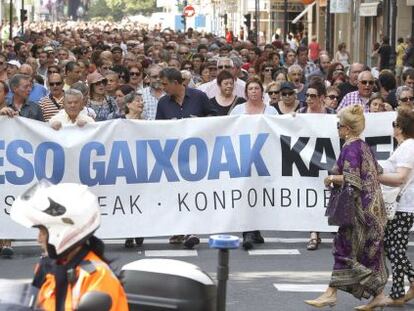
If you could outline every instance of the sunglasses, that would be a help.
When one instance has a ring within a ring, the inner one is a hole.
[[[233,67],[229,65],[219,65],[221,66],[217,66],[217,69],[229,69]]]
[[[273,70],[273,68],[265,68],[264,71],[267,72],[272,72]]]
[[[343,125],[338,122],[337,125],[337,129],[339,129],[345,127],[345,125]]]
[[[360,84],[366,85],[370,85],[370,86],[374,85],[375,82],[372,80],[362,80],[358,82],[362,83]]]
[[[106,80],[103,80],[99,81],[93,84],[97,86],[102,85],[106,85],[107,83],[107,81]]]
[[[291,96],[296,92],[292,91],[290,92],[282,92],[281,95],[285,97],[290,96]]]
[[[393,121],[392,124],[393,128],[395,128],[399,126],[397,122],[395,121]]]
[[[339,98],[339,96],[333,95],[328,95],[327,97],[332,100],[338,100]]]
[[[414,97],[406,97],[398,99],[402,102],[406,102],[410,101],[410,102],[414,101]]]
[[[54,86],[58,86],[62,85],[62,82],[49,82],[49,86],[53,87]]]
[[[9,48],[14,46],[10,45],[6,45],[5,47]]]
[[[276,95],[280,93],[280,91],[269,91],[268,94],[269,96],[274,95]]]
[[[130,76],[138,76],[142,73],[139,72],[130,72]]]
[[[318,97],[318,95],[317,94],[313,94],[307,93],[305,94],[306,98],[311,97],[309,98],[314,99]]]

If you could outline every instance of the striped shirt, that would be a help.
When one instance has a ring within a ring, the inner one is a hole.
[[[64,99],[64,95],[59,99],[54,98],[51,94],[48,96],[44,96],[46,97],[41,98],[40,103],[39,102],[43,114],[44,120],[47,122],[63,108]]]

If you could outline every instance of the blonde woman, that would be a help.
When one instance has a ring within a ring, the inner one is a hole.
[[[367,305],[354,308],[358,310],[371,310],[383,306],[385,297],[383,290],[388,278],[383,245],[384,232],[387,220],[379,179],[381,172],[380,168],[368,144],[359,137],[366,126],[362,107],[358,105],[352,105],[342,110],[339,114],[339,121],[337,125],[339,137],[346,141],[333,170],[334,174],[325,178],[325,186],[332,185],[340,186],[345,182],[354,189],[354,197],[355,216],[353,225],[345,227],[340,226],[336,234],[333,247],[334,265],[329,286],[321,296],[314,300],[308,300],[304,302],[317,308],[336,305],[338,289],[347,292],[359,299],[374,297]]]

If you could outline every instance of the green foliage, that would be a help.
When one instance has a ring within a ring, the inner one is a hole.
[[[140,14],[153,13],[156,9],[156,0],[95,0],[92,4],[89,11],[89,16],[94,19],[99,17],[105,19],[111,17],[115,20],[120,20],[123,16]]]

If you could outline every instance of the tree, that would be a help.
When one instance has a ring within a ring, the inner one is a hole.
[[[98,0],[94,0],[91,5],[89,10],[89,14],[90,18],[102,18],[106,19],[111,18],[115,20],[120,20],[123,16],[141,14],[148,14],[156,11],[156,0]]]

